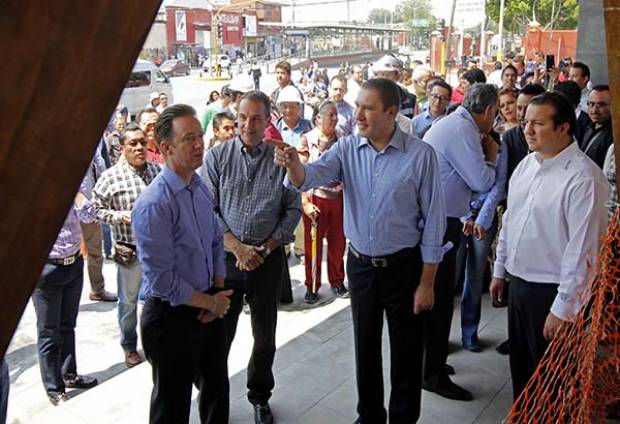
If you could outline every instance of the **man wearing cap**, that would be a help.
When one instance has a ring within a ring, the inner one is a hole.
[[[281,114],[281,116],[276,123],[276,127],[280,132],[284,141],[288,144],[297,148],[301,147],[301,136],[306,132],[312,129],[313,125],[309,120],[301,117],[303,100],[299,91],[295,86],[287,86],[281,90],[277,98],[277,106]]]
[[[152,92],[149,97],[149,101],[145,106],[145,108],[152,108],[154,109],[158,107],[159,103],[159,93],[157,92]]]
[[[402,67],[401,61],[393,55],[389,54],[382,57],[372,65],[372,69],[376,77],[389,79],[396,82],[399,90],[400,104],[400,113],[410,119],[414,117],[414,112],[416,105],[416,96],[409,92],[399,84]]]

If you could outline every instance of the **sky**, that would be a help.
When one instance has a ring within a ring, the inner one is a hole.
[[[295,22],[326,22],[347,21],[347,5],[346,0],[345,2],[306,6],[295,6]],[[352,0],[350,3],[350,20],[365,21],[370,11],[375,8],[384,8],[392,11],[401,0]],[[435,15],[440,18],[444,18],[448,20],[450,12],[451,0],[436,0],[434,3]],[[283,7],[282,12],[282,20],[285,22],[292,21],[292,7]],[[296,2],[303,3],[317,3],[323,0],[296,0]],[[330,13],[325,13],[327,8]]]

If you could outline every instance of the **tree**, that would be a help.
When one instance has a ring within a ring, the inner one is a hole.
[[[383,8],[375,8],[370,11],[368,17],[368,23],[380,24],[399,23],[403,20],[393,12],[387,9]]]
[[[527,30],[527,26],[530,22],[535,21],[539,22],[544,30],[552,27],[555,29],[573,29],[577,27],[579,12],[579,0],[505,0],[504,21],[504,25],[509,32],[523,33]],[[487,0],[486,9],[486,13],[489,19],[496,23],[499,23],[499,16],[500,0]]]

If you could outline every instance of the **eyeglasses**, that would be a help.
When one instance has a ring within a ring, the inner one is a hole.
[[[448,102],[449,100],[450,99],[446,96],[442,96],[434,94],[431,94],[430,97],[435,100],[437,101],[444,102]]]
[[[609,106],[611,104],[607,102],[594,102],[588,101],[586,105],[590,108],[604,108]]]

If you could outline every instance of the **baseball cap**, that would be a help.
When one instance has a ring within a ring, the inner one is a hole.
[[[394,56],[389,54],[385,55],[375,62],[373,64],[372,69],[374,72],[381,71],[391,71],[400,72],[402,68],[402,64],[400,60]]]

